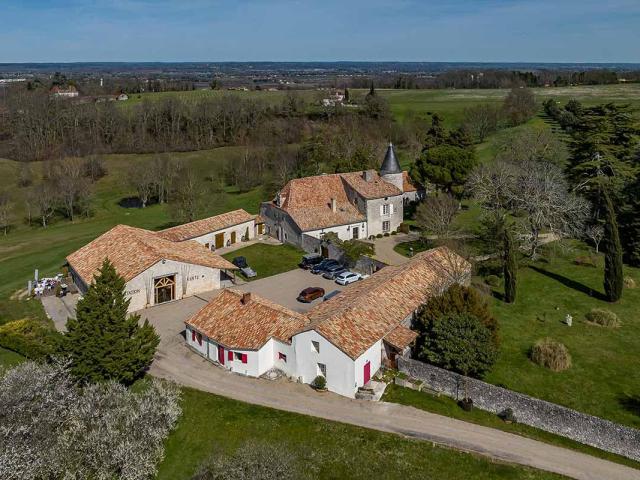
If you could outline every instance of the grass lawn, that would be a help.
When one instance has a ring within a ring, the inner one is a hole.
[[[517,434],[547,443],[574,450],[590,455],[626,465],[636,469],[640,468],[640,463],[627,458],[584,445],[561,436],[552,434],[526,425],[515,423],[508,424],[492,413],[475,408],[469,412],[465,411],[452,399],[444,395],[438,396],[390,384],[386,390],[382,400],[412,406],[420,409],[477,424]]]
[[[224,258],[231,261],[236,257],[241,256],[245,257],[249,266],[255,270],[257,276],[247,280],[251,281],[260,279],[297,268],[297,266],[305,252],[291,245],[270,245],[257,243],[223,255]]]
[[[406,439],[394,435],[248,404],[190,389],[183,389],[183,414],[176,429],[165,443],[165,457],[159,468],[158,479],[189,479],[202,461],[213,455],[230,455],[248,441],[260,442],[281,447],[291,452],[298,461],[300,478],[319,479],[423,479],[427,478],[466,479],[554,479],[562,477],[540,471],[492,462],[481,457],[433,446],[429,443]]]
[[[7,349],[0,347],[0,370],[4,368],[10,368],[24,361],[25,357],[17,353]]]
[[[585,255],[582,246],[576,244],[574,251],[564,251],[555,246],[546,247],[543,259],[519,270],[517,302],[511,306],[493,298],[493,310],[500,321],[502,344],[498,361],[485,380],[524,393],[636,428],[640,428],[640,370],[638,366],[640,343],[640,288],[625,289],[622,300],[614,305],[601,299],[603,275],[603,260],[599,257],[597,268],[574,265],[575,256]],[[572,357],[572,367],[564,372],[555,373],[534,364],[528,359],[528,351],[537,340],[546,337],[550,337],[565,344]],[[622,322],[621,328],[611,329],[589,325],[584,316],[592,308],[605,308],[615,312]],[[626,268],[626,273],[640,285],[640,269]],[[563,324],[567,313],[573,315],[573,327]]]

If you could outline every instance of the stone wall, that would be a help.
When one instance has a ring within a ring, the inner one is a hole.
[[[465,381],[467,394],[473,401],[475,407],[498,414],[508,408],[512,409],[517,422],[535,427],[545,431],[566,437],[584,444],[640,461],[640,430],[627,427],[555,404],[531,397],[448,371],[425,363],[410,359],[398,358],[398,368],[401,372],[424,382],[425,386],[435,391],[440,392],[457,400],[462,399],[465,395]]]

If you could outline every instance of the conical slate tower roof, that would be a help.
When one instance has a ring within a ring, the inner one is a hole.
[[[389,143],[380,171],[380,175],[395,174],[402,172],[394,151],[393,144]]]

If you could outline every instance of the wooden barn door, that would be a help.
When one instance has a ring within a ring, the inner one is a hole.
[[[224,365],[225,363],[224,353],[224,349],[223,347],[219,345],[218,348],[218,360],[221,365]]]
[[[215,235],[215,247],[216,249],[221,248],[223,248],[224,244],[224,233],[220,233]]]

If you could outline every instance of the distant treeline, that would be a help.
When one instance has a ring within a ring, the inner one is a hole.
[[[473,88],[511,88],[519,86],[536,87],[550,86],[589,85],[599,85],[616,84],[622,82],[640,82],[640,71],[617,72],[612,70],[598,69],[581,71],[551,70],[529,71],[483,70],[461,70],[449,71],[436,75],[431,76],[414,74],[382,75],[370,77],[359,77],[348,80],[345,85],[354,88],[368,88],[372,83],[379,88],[408,89],[427,89],[450,88],[466,89]]]

